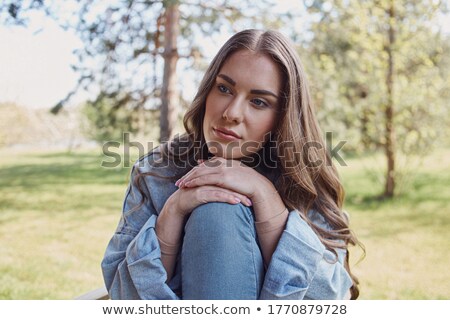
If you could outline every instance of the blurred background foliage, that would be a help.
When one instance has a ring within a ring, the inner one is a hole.
[[[105,157],[98,148],[108,141],[123,142],[123,133],[130,132],[133,140],[144,143],[163,141],[183,131],[181,120],[212,54],[212,43],[228,34],[250,27],[278,29],[291,38],[296,46],[310,80],[313,98],[323,133],[332,132],[327,147],[332,148],[343,140],[345,146],[339,151],[346,164],[339,166],[347,192],[346,208],[352,213],[354,227],[367,249],[368,257],[355,267],[362,277],[362,298],[449,298],[448,275],[449,254],[438,250],[431,255],[429,248],[445,247],[445,231],[449,224],[448,182],[450,74],[450,34],[443,31],[437,17],[448,14],[449,1],[429,0],[315,0],[297,1],[303,15],[274,11],[275,1],[177,1],[173,0],[153,1],[117,0],[113,1],[68,0],[63,2],[39,0],[6,1],[0,3],[0,23],[10,28],[27,27],[33,12],[40,12],[55,20],[62,28],[73,30],[84,43],[76,53],[78,61],[73,67],[79,74],[78,85],[50,110],[35,109],[0,100],[0,210],[0,240],[12,245],[4,246],[2,256],[9,257],[0,263],[0,298],[68,298],[102,283],[98,263],[116,222],[129,168],[106,169],[99,166]],[[69,103],[76,92],[94,91],[94,98],[77,105]],[[20,253],[33,241],[45,247],[24,260]],[[42,275],[36,270],[42,267],[38,261],[50,258],[56,261]],[[11,232],[22,232],[26,226],[28,238],[16,243]],[[53,283],[52,274],[58,274],[58,281],[41,289],[29,281]],[[429,266],[435,267],[439,274],[432,277],[426,273]],[[43,225],[55,226],[46,233],[38,227]],[[98,246],[92,248],[89,238],[94,237]],[[304,29],[292,28],[301,20]],[[12,267],[20,259],[19,268]],[[82,270],[76,268],[81,260]]]
[[[386,81],[388,70],[388,50],[392,50],[394,55],[393,103],[395,110],[394,125],[398,141],[397,145],[398,151],[408,154],[428,151],[446,136],[448,125],[447,111],[450,96],[449,81],[450,56],[448,52],[450,43],[448,35],[441,35],[430,22],[442,8],[442,2],[418,1],[395,1],[394,14],[392,18],[386,13],[389,7],[389,1],[334,1],[334,6],[326,10],[315,1],[315,6],[310,7],[311,14],[320,14],[320,20],[311,26],[314,36],[307,48],[309,70],[316,88],[315,99],[320,111],[321,122],[326,130],[333,131],[337,129],[341,137],[351,137],[348,148],[359,153],[378,150],[385,144],[384,113],[388,95]],[[388,37],[389,19],[394,19],[395,43],[389,43]]]

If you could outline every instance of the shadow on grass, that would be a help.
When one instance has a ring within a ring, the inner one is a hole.
[[[353,216],[354,221],[359,225],[365,238],[385,239],[391,237],[395,237],[403,233],[422,232],[429,234],[445,234],[450,226],[450,216],[448,216],[450,194],[448,187],[448,181],[450,181],[450,174],[444,172],[416,172],[407,185],[402,186],[404,191],[392,198],[381,197],[381,187],[376,190],[374,181],[367,177],[359,176],[348,185],[345,207]]]
[[[116,167],[118,168],[105,168],[101,166],[102,160],[102,155],[85,153],[79,154],[56,153],[32,156],[30,164],[22,165],[8,165],[0,168],[0,188],[5,188],[13,186],[27,188],[36,188],[47,185],[76,185],[95,184],[106,185],[117,184],[121,185],[127,182],[130,168]],[[44,163],[39,163],[39,159],[45,159]]]
[[[41,221],[47,219],[65,219],[73,222],[73,225],[82,224],[101,215],[107,215],[120,210],[122,200],[128,183],[130,169],[120,167],[112,169],[101,167],[102,155],[94,152],[73,154],[61,153],[37,154],[24,155],[25,159],[12,157],[0,167],[0,210],[2,214],[0,218],[0,225],[15,223],[26,216],[30,220]]]
[[[449,203],[449,195],[444,191],[448,189],[448,181],[450,181],[450,174],[444,174],[439,175],[435,174],[422,172],[420,173],[416,173],[410,184],[400,193],[391,198],[383,196],[381,192],[377,193],[373,190],[351,190],[346,196],[346,204],[362,211],[370,211],[389,206],[408,206],[415,207],[426,202],[433,202],[443,207],[447,206]],[[368,181],[369,184],[374,182]]]

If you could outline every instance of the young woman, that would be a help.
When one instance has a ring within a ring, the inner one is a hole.
[[[358,298],[357,280],[350,272],[347,246],[356,244],[357,240],[350,230],[347,217],[342,210],[344,192],[337,173],[327,152],[315,116],[303,68],[292,44],[277,31],[246,30],[236,34],[225,43],[211,63],[201,83],[197,94],[184,119],[186,134],[160,146],[138,161],[133,168],[119,225],[107,248],[102,266],[106,286],[112,299],[329,299]]]

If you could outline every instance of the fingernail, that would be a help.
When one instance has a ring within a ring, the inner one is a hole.
[[[247,202],[249,206],[252,206],[253,204],[251,200],[249,199],[247,199]]]
[[[182,179],[180,179],[176,181],[175,184],[177,186],[179,186],[180,180]]]
[[[238,203],[242,202],[241,201],[239,198],[235,197],[235,199],[237,202]]]

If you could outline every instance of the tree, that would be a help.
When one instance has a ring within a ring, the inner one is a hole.
[[[340,128],[335,122],[341,122],[341,131],[354,137],[353,147],[362,151],[383,149],[386,156],[386,171],[383,197],[394,197],[396,180],[396,153],[401,152],[408,154],[430,147],[438,135],[440,128],[434,124],[442,120],[445,112],[449,86],[447,79],[449,67],[445,52],[449,42],[432,23],[440,11],[446,10],[444,3],[424,0],[406,1],[380,0],[362,2],[353,0],[328,2],[316,0],[308,6],[309,12],[318,18],[311,28],[314,36],[307,50],[312,58],[312,65],[321,71],[315,74],[315,82],[318,87],[316,99],[320,108],[320,113],[329,127]],[[331,124],[333,118],[338,120]]]
[[[180,19],[179,4],[175,1],[169,1],[165,3],[164,26],[164,66],[163,83],[161,97],[160,136],[160,141],[168,141],[172,136],[177,119],[177,101],[176,78],[176,68],[178,60],[177,41],[179,34],[179,17]]]

